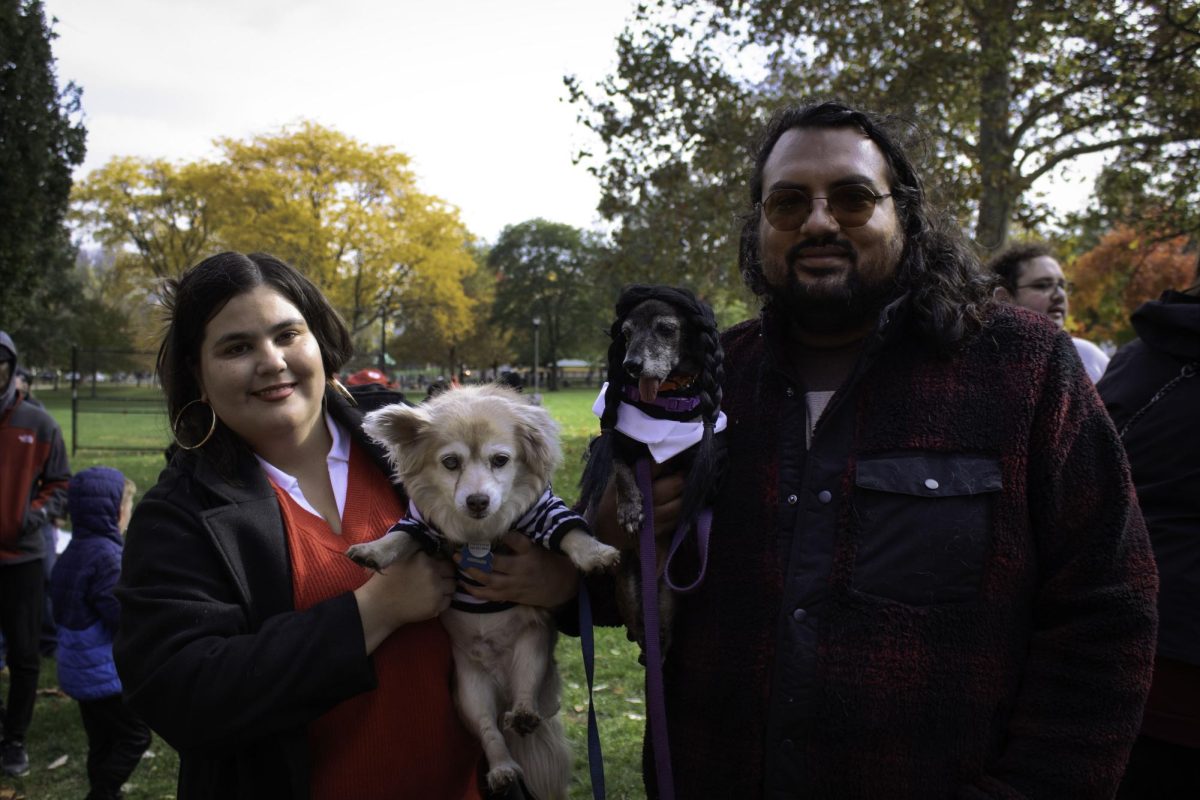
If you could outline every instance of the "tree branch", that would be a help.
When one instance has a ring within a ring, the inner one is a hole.
[[[1142,144],[1163,144],[1175,141],[1186,141],[1185,137],[1173,137],[1160,134],[1122,138],[1088,145],[1082,145],[1064,150],[1047,157],[1043,165],[1030,174],[1021,178],[1018,184],[1022,191],[1029,188],[1036,180],[1062,163],[1083,155],[1099,152],[1118,147]]]

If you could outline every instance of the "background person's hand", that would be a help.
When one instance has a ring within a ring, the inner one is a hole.
[[[392,564],[382,571],[374,574],[354,592],[363,626],[367,654],[371,653],[392,632],[403,625],[434,618],[448,607],[455,590],[455,569],[453,564],[443,559],[437,559],[422,552]]]
[[[502,540],[513,552],[509,554],[493,554],[492,570],[489,574],[473,567],[465,571],[467,576],[482,586],[465,585],[465,590],[477,598],[490,601],[515,602],[521,604],[553,608],[569,601],[578,591],[579,572],[567,556],[550,552],[521,533],[509,531]],[[457,552],[454,557],[456,562],[461,559]]]

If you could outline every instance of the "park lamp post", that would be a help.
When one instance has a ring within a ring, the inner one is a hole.
[[[541,317],[535,315],[532,319],[534,334],[533,383],[534,381],[534,390],[533,399],[535,403],[540,404],[541,399],[539,389],[539,336],[541,321]]]
[[[392,301],[394,286],[388,286],[385,292],[381,297],[380,312],[380,331],[379,360],[378,367],[381,372],[387,375],[386,352],[387,325],[389,318],[390,306]]]

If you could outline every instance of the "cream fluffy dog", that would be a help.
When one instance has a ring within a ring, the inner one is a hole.
[[[490,545],[499,541],[545,493],[561,455],[556,424],[543,408],[529,404],[513,390],[493,385],[449,390],[420,406],[393,405],[368,414],[363,429],[387,449],[395,471],[425,523],[454,547]],[[507,788],[521,776],[538,800],[566,799],[570,775],[570,755],[559,715],[560,682],[553,654],[556,632],[547,609],[517,605],[498,611],[461,610],[458,602],[440,616],[452,640],[456,671],[455,700],[464,722],[480,739],[489,765],[487,780],[492,791]],[[377,541],[350,548],[346,554],[362,565],[377,569],[418,552],[422,545],[408,531],[394,530]],[[583,529],[570,530],[561,540],[560,548],[581,570],[590,571],[615,565],[619,552],[593,538]]]

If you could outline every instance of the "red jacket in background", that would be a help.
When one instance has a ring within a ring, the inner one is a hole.
[[[66,489],[71,474],[60,428],[47,412],[26,401],[24,396],[18,393],[12,406],[0,413],[0,564],[12,564],[39,559],[44,556],[44,541],[41,531],[42,524],[53,518],[66,516]]]

